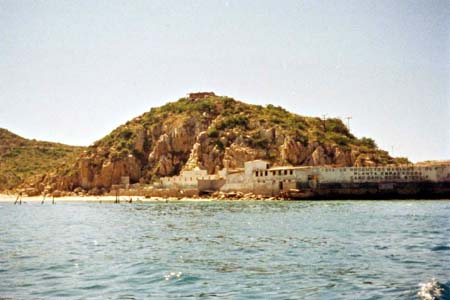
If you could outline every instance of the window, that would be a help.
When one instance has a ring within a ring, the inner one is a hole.
[[[290,170],[289,174],[290,172],[290,175],[293,175],[293,170]]]
[[[284,170],[284,175],[287,175],[287,170]]]
[[[265,176],[268,176],[268,171],[265,171]]]

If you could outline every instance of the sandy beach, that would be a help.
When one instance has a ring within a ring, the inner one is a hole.
[[[22,199],[22,203],[41,203],[44,199],[44,203],[50,203],[50,205],[53,201],[56,203],[84,202],[112,203],[114,203],[117,197],[113,196],[74,196],[54,197],[49,197],[37,196],[27,197],[23,196]],[[170,197],[166,198],[158,197],[154,197],[146,198],[142,196],[120,196],[119,199],[120,203],[132,203],[155,202],[197,202],[214,201],[214,199],[206,198],[182,198]],[[9,202],[13,203],[17,200],[17,195],[0,194],[0,202]]]

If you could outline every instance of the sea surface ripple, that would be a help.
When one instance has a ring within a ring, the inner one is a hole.
[[[0,203],[0,299],[428,299],[449,299],[450,273],[450,201],[350,201],[302,202],[214,202],[196,202],[124,204],[64,203],[51,204],[27,203],[20,206],[7,203]]]

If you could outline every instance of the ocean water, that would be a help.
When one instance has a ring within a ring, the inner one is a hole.
[[[0,299],[445,299],[449,299],[450,265],[450,201],[351,201],[303,202],[231,202],[208,202],[111,204],[63,203],[52,204],[27,203],[20,206],[9,203],[0,203]]]

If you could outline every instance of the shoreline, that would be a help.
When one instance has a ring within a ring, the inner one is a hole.
[[[113,196],[72,196],[54,197],[50,197],[36,196],[23,196],[22,199],[22,203],[41,203],[44,199],[44,203],[52,203],[54,198],[55,203],[61,202],[66,203],[76,203],[74,202],[83,203],[115,203],[117,197]],[[146,198],[142,196],[119,196],[119,203],[133,203],[156,202],[205,202],[216,201],[216,199],[206,198],[189,198],[185,197],[183,198],[169,197],[165,198],[161,197],[154,197]],[[17,200],[17,195],[0,194],[0,203],[13,203]]]
[[[394,201],[450,201],[448,198],[444,198],[404,199],[363,199],[365,198],[357,199],[304,199],[300,200],[288,199],[283,199],[265,198],[261,199],[233,198],[217,198],[213,197],[209,198],[191,197],[154,197],[132,196],[119,196],[119,203],[164,203],[187,202],[226,202],[230,201],[237,202],[245,201],[260,202],[312,202],[335,201],[346,201],[371,202]],[[61,203],[116,203],[116,196],[73,196],[51,197],[35,196],[24,196],[22,199],[22,204],[31,203],[40,203],[44,200],[44,204],[52,204],[54,198],[54,204]],[[0,194],[0,203],[13,203],[17,200],[17,195],[5,194]]]
[[[223,201],[289,201],[290,199],[280,197],[256,195],[252,193],[232,192],[228,193],[220,193],[216,194],[199,196],[198,194],[182,193],[178,195],[149,195],[145,196],[141,194],[123,194],[118,196],[109,194],[99,195],[66,195],[62,196],[42,195],[35,195],[31,196],[25,195],[20,196],[23,202],[40,202],[44,201],[44,203],[53,202],[85,202],[116,203],[118,197],[118,203],[132,203],[136,202],[140,203],[149,202],[200,202]],[[0,202],[16,202],[19,196],[17,193],[4,192],[0,194]]]

